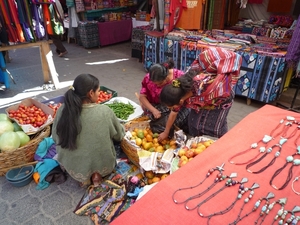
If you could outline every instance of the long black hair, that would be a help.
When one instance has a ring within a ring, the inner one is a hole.
[[[64,107],[61,116],[58,121],[56,131],[59,138],[59,144],[62,148],[66,148],[74,151],[77,147],[76,139],[77,141],[77,136],[81,131],[81,126],[80,113],[81,115],[83,101],[89,101],[88,94],[91,90],[96,91],[99,87],[99,80],[94,76],[90,74],[79,74],[75,79],[72,86],[70,88],[64,95]]]
[[[166,61],[167,62],[154,64],[150,67],[149,72],[149,76],[151,81],[156,82],[164,81],[168,75],[169,73],[169,69],[173,69],[174,67],[174,62],[171,58]]]
[[[160,94],[160,102],[165,105],[171,107],[175,105],[179,105],[181,98],[187,93],[192,90],[193,84],[193,78],[199,73],[199,69],[190,69],[190,70],[185,73],[185,74],[164,87],[163,88]]]

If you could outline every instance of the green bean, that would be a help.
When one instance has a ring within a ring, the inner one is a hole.
[[[111,108],[117,117],[123,120],[127,120],[129,116],[133,113],[134,113],[135,108],[128,102],[128,104],[120,102],[114,102],[110,104],[106,104],[107,106]]]

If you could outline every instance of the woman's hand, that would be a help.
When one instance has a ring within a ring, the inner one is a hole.
[[[164,131],[165,132],[160,133],[158,137],[158,141],[160,142],[168,138],[168,132]]]
[[[156,109],[152,111],[152,113],[155,119],[157,119],[161,117],[161,112],[155,108]]]

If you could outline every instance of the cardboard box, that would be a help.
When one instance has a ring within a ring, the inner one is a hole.
[[[29,99],[31,98],[21,101],[21,103],[8,107],[6,110],[7,115],[9,116],[9,111],[12,110],[17,110],[20,104],[27,106],[31,106],[34,105],[39,108],[41,108],[44,113],[48,115],[47,121],[41,126],[39,127],[35,127],[29,124],[23,125],[19,124],[15,119],[10,117],[10,119],[11,119],[17,123],[23,130],[27,135],[31,135],[36,133],[40,131],[53,122],[53,118],[54,112],[51,108],[44,104],[33,99]]]

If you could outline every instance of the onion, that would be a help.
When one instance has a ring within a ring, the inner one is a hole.
[[[20,140],[19,136],[16,132],[10,131],[8,131],[4,133],[0,136],[0,150],[3,152],[9,152],[14,150],[18,148],[19,148],[20,144]]]
[[[0,136],[5,132],[10,131],[14,131],[14,127],[12,123],[9,121],[3,120],[2,122],[0,119]]]
[[[20,141],[20,146],[18,147],[21,147],[28,143],[30,141],[30,137],[23,131],[18,131],[14,133],[17,133],[19,135]]]

